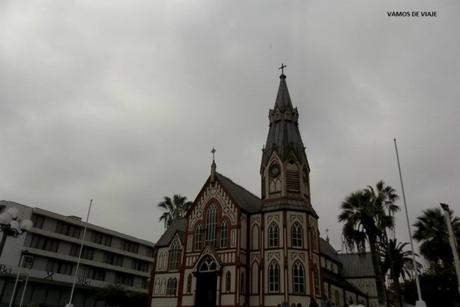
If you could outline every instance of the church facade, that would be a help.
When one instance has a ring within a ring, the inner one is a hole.
[[[274,108],[269,111],[269,131],[263,151],[260,168],[261,184],[261,197],[256,196],[217,171],[213,160],[210,174],[185,217],[173,222],[155,245],[154,266],[151,277],[151,306],[210,306],[277,306],[285,302],[307,307],[312,297],[318,300],[331,296],[331,289],[340,289],[334,292],[337,302],[368,300],[368,295],[345,281],[332,283],[325,275],[325,259],[338,259],[334,254],[326,251],[328,243],[320,238],[318,226],[318,216],[312,205],[310,195],[310,169],[304,146],[298,126],[299,111],[292,104],[286,82],[286,76],[282,73]],[[337,275],[331,265],[329,275]]]

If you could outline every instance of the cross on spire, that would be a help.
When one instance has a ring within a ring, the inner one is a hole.
[[[277,69],[283,70],[282,71],[282,75],[284,75],[284,68],[288,67],[282,63],[281,65],[282,66]]]
[[[216,149],[213,147],[211,151],[213,158],[213,163],[215,159],[215,155]]]

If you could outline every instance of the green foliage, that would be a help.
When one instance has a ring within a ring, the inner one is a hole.
[[[420,276],[420,280],[423,300],[425,301],[428,307],[449,307],[460,306],[460,297],[457,288],[457,282],[455,272],[452,267],[450,268],[443,268],[436,271],[431,270],[426,272]],[[402,288],[403,296],[406,302],[413,305],[417,299],[417,293],[415,281],[411,280],[403,284]]]
[[[165,196],[163,201],[158,204],[158,207],[165,211],[160,217],[159,221],[164,223],[165,228],[169,227],[173,221],[181,217],[184,217],[187,212],[190,208],[193,202],[187,201],[186,197],[179,194],[174,194],[172,198]]]
[[[453,256],[451,248],[449,244],[449,237],[444,215],[440,208],[433,208],[431,209],[424,210],[422,215],[418,217],[414,225],[416,229],[413,236],[420,243],[420,252],[429,262],[432,269],[449,266],[453,261]],[[454,217],[451,211],[451,222],[458,242],[460,243],[460,221],[458,217]]]

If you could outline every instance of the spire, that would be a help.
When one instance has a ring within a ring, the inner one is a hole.
[[[215,155],[216,149],[213,147],[211,151],[213,158],[211,166],[211,182],[214,183],[215,181],[216,170]]]
[[[294,153],[299,161],[306,162],[305,150],[298,127],[298,113],[297,108],[294,108],[291,101],[284,73],[284,68],[287,67],[283,64],[280,68],[283,72],[280,76],[280,83],[274,108],[269,111],[270,128],[263,153],[262,163],[264,164],[269,158],[272,152],[275,150],[282,160],[285,160],[290,152]]]
[[[286,75],[284,75],[284,70],[287,66],[283,64],[282,64],[280,68],[278,68],[282,70],[282,74],[280,76],[280,82],[279,86],[278,93],[275,104],[274,109],[278,109],[281,111],[288,110],[292,110],[293,108],[289,93],[286,82]]]

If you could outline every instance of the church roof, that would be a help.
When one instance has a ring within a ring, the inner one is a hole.
[[[260,211],[262,206],[261,199],[255,195],[244,188],[237,184],[227,177],[221,174],[216,172],[216,176],[218,180],[224,188],[230,195],[238,204],[242,210],[251,213],[255,213]]]
[[[180,218],[175,220],[172,223],[163,234],[160,238],[156,244],[156,247],[168,246],[175,235],[177,232],[182,242],[184,242],[184,236],[186,228],[186,219],[184,218]]]
[[[340,263],[341,262],[338,255],[337,251],[325,240],[322,238],[321,237],[319,242],[320,244],[320,253],[325,256],[328,257],[333,260]]]
[[[275,104],[275,109],[277,108],[281,110],[281,111],[288,110],[292,110],[293,108],[286,82],[286,77],[283,73],[280,77],[280,82],[277,96]]]
[[[375,273],[372,261],[371,253],[351,253],[349,254],[338,254],[339,258],[343,265],[342,275],[346,278],[356,278],[371,277],[375,277]]]
[[[336,274],[334,274],[325,270],[323,270],[323,277],[326,282],[333,284],[343,289],[347,290],[351,292],[357,293],[362,296],[367,297],[368,295],[366,294],[346,280],[345,280],[343,276]]]

